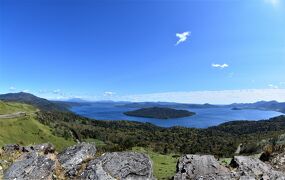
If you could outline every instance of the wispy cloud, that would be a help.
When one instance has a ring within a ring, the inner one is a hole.
[[[213,62],[212,67],[217,68],[221,68],[221,69],[229,67],[229,65],[227,64],[214,64]]]
[[[278,89],[279,87],[279,86],[271,84],[270,84],[267,86],[274,89]]]
[[[60,94],[61,92],[61,90],[59,89],[53,90],[53,93],[56,94]]]
[[[190,37],[191,33],[192,32],[187,31],[187,32],[180,33],[176,33],[176,37],[180,38],[179,39],[176,43],[175,45],[177,45],[181,43],[186,41],[189,35]]]
[[[264,0],[264,2],[265,2],[273,6],[273,7],[277,7],[281,4],[281,0]]]
[[[201,91],[179,92],[172,92],[158,93],[146,94],[130,95],[118,97],[117,96],[115,100],[134,101],[138,102],[149,101],[159,101],[170,102],[191,103],[197,103],[201,104],[201,103],[224,104],[228,104],[237,102],[240,103],[247,103],[259,101],[263,100],[267,101],[274,100],[285,102],[285,89],[275,89],[269,88],[271,89],[254,89],[234,90],[212,91]]]
[[[12,91],[13,92],[17,90],[18,89],[13,86],[11,86],[10,88],[9,86],[9,91]]]
[[[106,97],[107,96],[108,97],[113,96],[117,93],[110,91],[106,91],[106,93],[105,91],[103,95]]]

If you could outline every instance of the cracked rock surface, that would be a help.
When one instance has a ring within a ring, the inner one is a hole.
[[[57,157],[66,174],[71,177],[76,176],[83,162],[95,157],[96,153],[96,148],[94,144],[85,143],[82,143],[75,145],[68,148],[63,151],[64,152],[59,153]]]
[[[39,155],[38,153],[34,152],[30,152],[28,153],[23,155],[6,170],[4,174],[4,179],[19,179],[23,180],[38,179],[43,179],[47,180],[52,179],[52,175],[54,171],[55,167],[55,161],[50,158],[46,155]]]
[[[263,162],[257,158],[248,156],[235,156],[228,167],[222,166],[213,156],[209,155],[185,155],[180,158],[177,165],[177,173],[174,177],[175,180],[183,180],[190,179],[199,180],[206,180],[210,179],[217,180],[229,180],[233,179],[246,180],[253,180],[257,179],[268,180],[285,180],[285,176],[284,172],[279,171],[275,170],[272,166]]]
[[[177,173],[174,177],[174,180],[191,179],[215,179],[220,180],[225,179],[229,179],[231,178],[231,174],[228,168],[225,167],[219,164],[219,162],[211,155],[185,155],[180,158],[178,163],[177,166]]]
[[[141,153],[127,152],[116,152],[112,153],[107,153],[97,159],[90,161],[87,167],[82,173],[80,177],[87,180],[96,179],[113,180],[117,179],[126,180],[130,180],[134,179],[141,180],[153,179],[152,168],[152,163],[150,159],[147,155]]]

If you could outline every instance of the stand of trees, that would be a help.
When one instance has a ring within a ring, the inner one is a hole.
[[[37,113],[37,117],[40,122],[51,127],[52,127],[54,134],[67,138],[72,136],[82,140],[92,138],[104,141],[107,145],[102,147],[101,151],[121,151],[129,149],[135,146],[148,147],[159,153],[178,153],[185,154],[192,153],[213,154],[220,157],[228,157],[234,154],[237,147],[241,142],[246,147],[244,153],[254,153],[249,151],[249,147],[256,152],[262,148],[259,142],[264,139],[269,139],[276,138],[280,135],[285,133],[285,116],[281,116],[264,121],[236,121],[205,129],[201,129],[178,127],[166,128],[158,127],[149,123],[144,123],[125,121],[102,121],[85,118],[69,112],[46,112],[42,111]]]

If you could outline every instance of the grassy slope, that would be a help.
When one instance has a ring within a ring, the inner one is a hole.
[[[13,103],[0,101],[0,114],[9,114],[17,112],[33,112],[37,110],[33,107],[29,105],[18,103]]]
[[[61,137],[54,136],[50,128],[42,124],[35,119],[34,113],[36,109],[29,105],[17,103],[6,103],[0,102],[0,113],[7,114],[20,111],[29,114],[25,117],[23,117],[8,119],[0,119],[0,146],[3,146],[5,144],[17,143],[23,145],[36,144],[50,142],[54,144],[58,150],[76,143],[71,139],[67,140]]]
[[[165,179],[171,179],[175,174],[176,170],[176,166],[178,159],[178,157],[174,154],[170,154],[164,155],[154,152],[150,149],[148,149],[140,147],[134,147],[131,151],[144,153],[149,155],[153,162],[154,174],[155,177],[160,180]]]

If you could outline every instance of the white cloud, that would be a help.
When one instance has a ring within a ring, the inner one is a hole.
[[[24,89],[23,92],[27,93],[27,92],[31,91],[28,89]]]
[[[48,90],[40,90],[36,93],[40,94],[44,94],[48,92]]]
[[[280,5],[281,1],[282,0],[264,0],[265,2],[273,6],[274,7],[278,7]]]
[[[139,102],[143,102],[147,101],[158,102],[158,101],[165,102],[191,103],[204,104],[202,103],[220,104],[243,103],[251,103],[262,100],[267,101],[276,100],[280,102],[285,102],[285,89],[266,88],[268,89],[254,89],[232,90],[210,91],[199,91],[177,92],[151,93],[147,94],[138,94],[119,96],[114,92],[108,91],[104,92],[104,96],[99,96],[97,97],[92,95],[88,95],[80,96],[69,94],[64,96],[60,95],[50,94],[46,94],[43,98],[51,99],[64,100],[76,97],[79,97],[85,100],[95,101],[102,100],[126,101]]]
[[[176,37],[180,38],[179,39],[176,43],[175,45],[177,45],[187,40],[188,36],[192,35],[190,34],[192,33],[188,31],[186,32],[180,33],[176,33]]]
[[[229,65],[227,64],[214,64],[213,62],[212,67],[217,68],[221,68],[221,69],[229,67]]]
[[[12,85],[9,89],[9,91],[16,91],[18,89],[16,88],[13,86]]]
[[[108,97],[115,95],[116,93],[115,92],[107,91],[105,92],[104,93],[105,98],[106,96],[110,96]]]
[[[61,90],[59,89],[57,89],[52,92],[55,94],[60,94],[61,92]]]
[[[278,89],[279,87],[276,85],[270,84],[267,86],[274,89]]]
[[[285,102],[285,89],[246,89],[242,90],[234,90],[212,91],[201,91],[179,92],[173,92],[157,93],[145,94],[129,95],[117,97],[112,100],[119,101],[132,101],[136,102],[151,101],[177,102],[182,103],[200,103],[198,104],[206,103],[219,104],[242,103],[250,103],[263,100],[268,101],[272,100],[276,100],[281,102]]]

